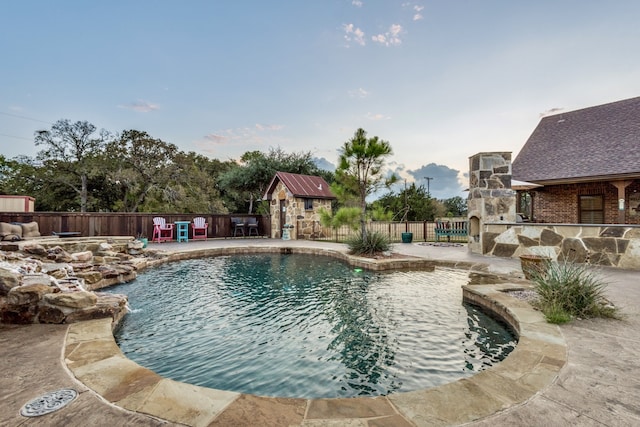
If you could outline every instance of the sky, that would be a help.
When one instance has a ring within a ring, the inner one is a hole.
[[[115,134],[134,128],[186,150],[222,160],[238,159],[247,151],[281,148],[286,152],[310,152],[325,164],[336,164],[340,147],[360,128],[390,143],[394,153],[386,162],[406,182],[426,186],[435,198],[466,197],[469,157],[479,152],[508,151],[515,157],[544,114],[583,108],[640,96],[640,24],[640,2],[636,0],[539,0],[533,1],[461,0],[417,1],[371,0],[273,0],[145,1],[25,0],[3,2],[0,15],[0,153],[9,158],[35,155],[34,132],[51,127],[57,120],[85,121]]]

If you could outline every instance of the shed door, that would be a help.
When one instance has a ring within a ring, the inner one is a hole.
[[[280,199],[279,202],[279,223],[277,233],[277,237],[281,237],[284,224],[286,223],[286,199]]]

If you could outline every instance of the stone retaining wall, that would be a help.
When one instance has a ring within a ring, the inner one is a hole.
[[[516,258],[524,254],[530,254],[547,256],[555,260],[616,267],[628,269],[640,269],[640,226],[634,225],[596,225],[574,224],[553,224],[487,223],[482,226],[482,255]]]

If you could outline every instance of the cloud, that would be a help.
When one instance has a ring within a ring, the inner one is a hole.
[[[386,120],[387,120],[391,118],[382,114],[377,114],[367,113],[366,118],[373,121]]]
[[[422,185],[427,188],[434,198],[445,199],[457,196],[462,196],[465,187],[461,181],[461,172],[444,165],[438,165],[434,163],[430,163],[415,170],[408,170],[407,173],[412,176],[417,185]]]
[[[423,16],[421,12],[424,8],[424,6],[415,5],[413,8],[415,12],[414,16],[413,17],[413,21],[423,20]]]
[[[357,7],[362,7],[363,3],[361,0],[352,0],[352,5],[353,5]]]
[[[147,101],[139,100],[139,101],[121,105],[117,106],[120,108],[132,110],[139,112],[148,112],[158,110],[160,109],[159,105]]]
[[[554,107],[539,114],[540,117],[545,117],[550,115],[554,115],[564,111],[564,108],[560,107]]]
[[[277,125],[269,124],[265,125],[261,124],[257,124],[256,123],[255,128],[260,131],[278,131],[283,129],[285,127],[282,125]]]
[[[350,98],[365,98],[369,96],[369,92],[363,89],[364,88],[359,88],[356,90],[352,90],[348,92]]]
[[[284,125],[270,124],[255,124],[254,126],[248,127],[229,128],[215,131],[203,136],[200,141],[196,143],[203,151],[212,153],[211,144],[229,147],[251,147],[256,149],[267,144],[272,144],[276,145],[287,141],[273,135],[273,133],[284,129]]]
[[[382,44],[386,46],[399,45],[402,43],[400,36],[403,30],[402,26],[399,24],[392,24],[387,32],[372,36],[372,41]]]
[[[215,134],[209,134],[204,136],[204,139],[210,142],[212,142],[216,144],[224,144],[228,141],[228,137],[226,136]]]
[[[334,172],[336,168],[336,166],[331,162],[325,158],[323,157],[317,158],[319,157],[313,157],[312,160],[313,162],[319,169]]]
[[[343,29],[345,33],[345,40],[349,43],[353,42],[363,46],[365,45],[365,33],[361,29],[354,26],[354,24],[344,24]]]

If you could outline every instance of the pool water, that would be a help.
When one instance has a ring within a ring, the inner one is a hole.
[[[196,385],[266,396],[306,398],[372,396],[428,388],[469,376],[503,359],[516,346],[516,340],[506,326],[485,315],[476,307],[462,303],[461,285],[468,283],[468,273],[456,270],[373,272],[356,268],[331,257],[296,254],[259,254],[204,258],[167,264],[141,274],[135,281],[110,288],[110,292],[128,294],[131,310],[115,334],[117,342],[127,357],[165,377]]]

